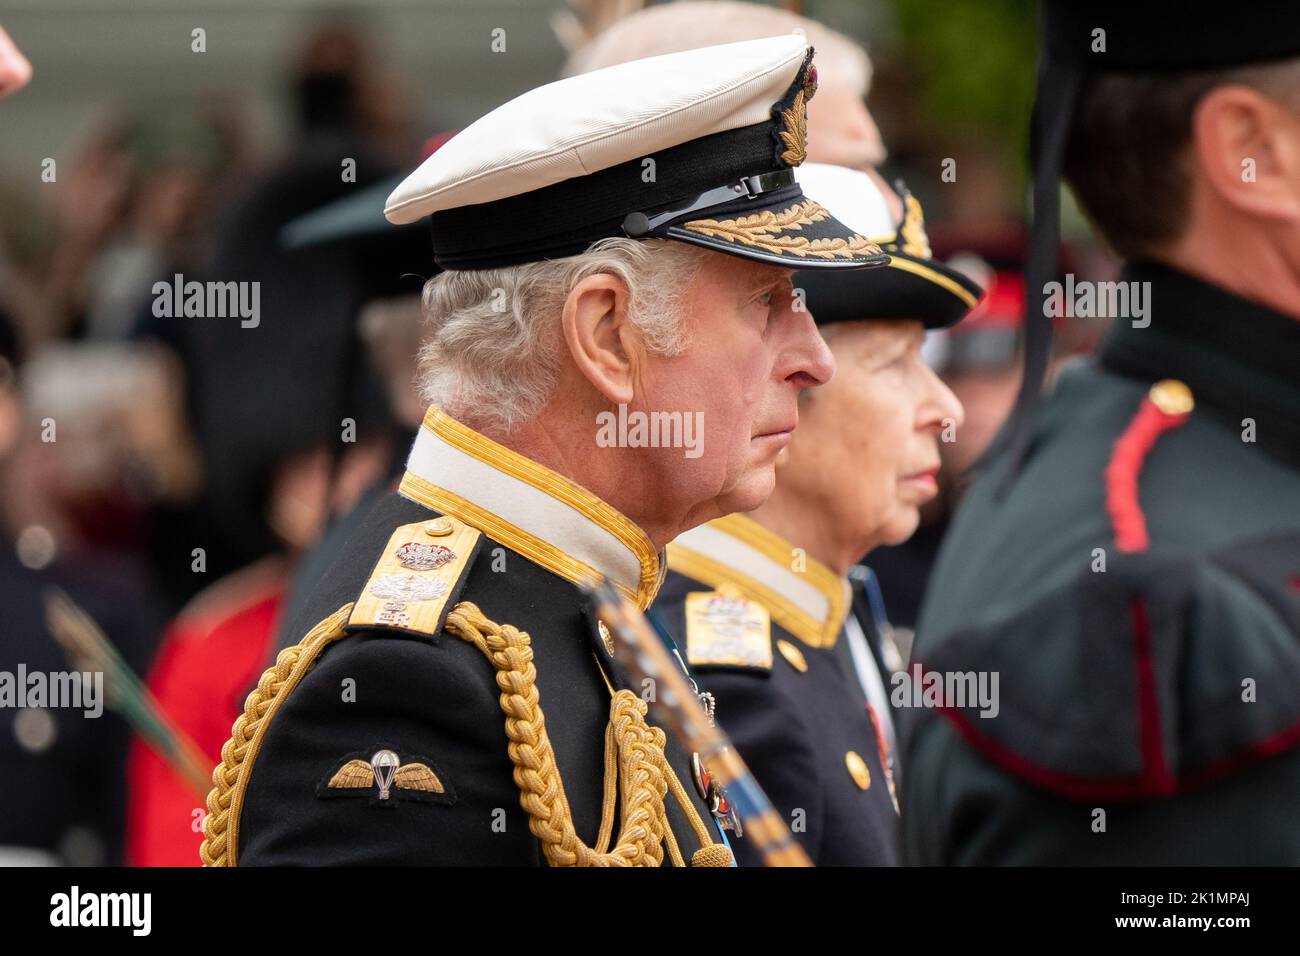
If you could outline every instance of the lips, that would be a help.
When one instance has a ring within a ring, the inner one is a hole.
[[[786,424],[771,428],[757,433],[752,437],[759,438],[770,437],[789,434],[793,432],[798,424],[798,414]]]
[[[905,485],[913,489],[920,491],[924,499],[929,499],[937,495],[939,488],[937,478],[940,467],[936,465],[906,476],[901,480]]]

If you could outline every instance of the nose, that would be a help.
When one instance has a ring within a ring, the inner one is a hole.
[[[805,309],[800,311],[791,311],[788,315],[788,338],[782,350],[778,371],[782,379],[790,381],[804,388],[822,385],[830,381],[835,371],[835,360],[833,354],[818,330],[811,312]]]
[[[944,381],[927,365],[924,370],[927,377],[927,399],[922,406],[922,427],[941,429],[951,420],[954,428],[961,426],[964,421],[964,409],[962,403]]]

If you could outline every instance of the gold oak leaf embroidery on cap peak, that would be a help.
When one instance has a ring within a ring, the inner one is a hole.
[[[931,258],[932,254],[924,230],[924,215],[919,201],[909,193],[904,199],[906,214],[898,236],[900,251],[905,254],[924,259]]]
[[[781,113],[784,127],[778,134],[786,148],[781,155],[781,160],[791,167],[800,165],[805,161],[807,140],[806,121],[806,104],[805,89],[800,89],[790,107]]]
[[[800,231],[803,227],[828,219],[830,212],[810,198],[779,212],[767,210],[735,219],[721,220],[706,219],[687,222],[684,228],[700,234],[753,246],[773,252],[829,259],[879,254],[880,250],[876,244],[857,233],[848,238],[834,237],[811,240],[804,236],[783,236],[778,234],[785,231]]]
[[[786,148],[781,156],[782,161],[791,167],[800,165],[806,160],[807,133],[806,124],[807,120],[806,105],[815,95],[818,84],[817,68],[810,63],[805,68],[803,84],[796,94],[790,106],[781,113],[783,124],[779,137]]]

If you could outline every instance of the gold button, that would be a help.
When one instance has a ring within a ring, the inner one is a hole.
[[[423,528],[424,533],[430,536],[438,537],[450,535],[454,530],[454,525],[450,518],[444,516],[440,516],[427,522]]]
[[[779,639],[777,642],[778,649],[785,659],[798,671],[802,673],[807,672],[808,666],[805,657],[799,649],[791,643],[783,639]]]
[[[1181,415],[1191,412],[1194,407],[1194,399],[1191,391],[1185,383],[1172,379],[1166,379],[1154,384],[1149,391],[1149,397],[1153,404],[1162,412],[1168,415]]]
[[[871,775],[867,765],[863,758],[854,751],[848,751],[845,756],[845,764],[854,781],[861,790],[867,790],[871,785]]]
[[[598,629],[599,635],[609,655],[613,657],[615,653],[612,637],[606,624],[602,621],[598,621]]]

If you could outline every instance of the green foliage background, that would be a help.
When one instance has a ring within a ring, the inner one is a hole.
[[[893,0],[903,51],[914,71],[922,78],[924,102],[933,120],[1003,144],[1008,159],[1023,175],[1036,66],[1036,13],[1034,0]]]

